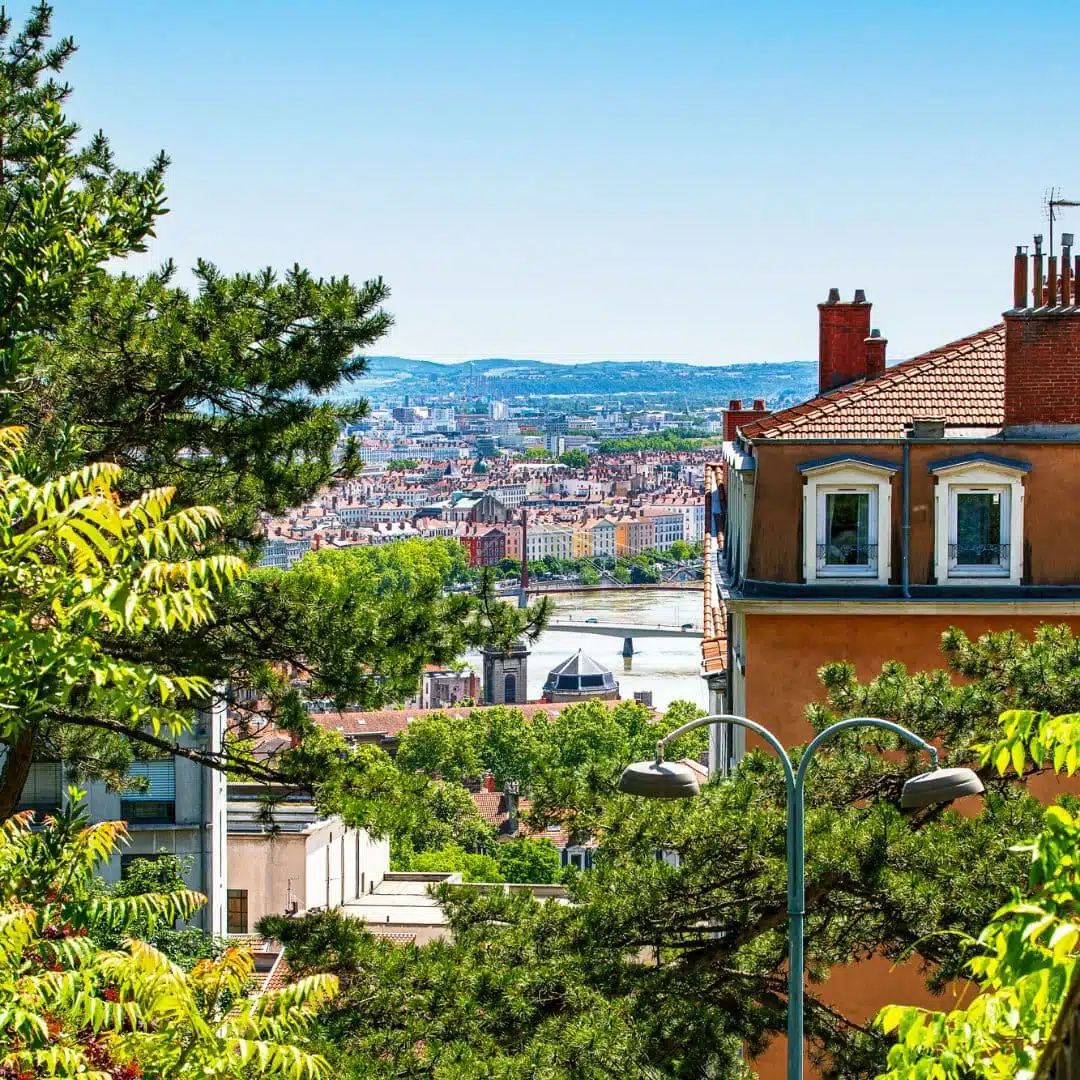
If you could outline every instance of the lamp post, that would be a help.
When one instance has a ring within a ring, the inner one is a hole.
[[[657,742],[655,761],[630,764],[621,775],[620,790],[631,794],[664,799],[692,797],[700,792],[696,773],[688,765],[664,762],[665,745],[699,726],[727,723],[746,728],[760,735],[777,753],[785,773],[787,808],[786,836],[789,961],[787,1034],[788,1044],[787,1080],[803,1080],[804,1000],[805,862],[804,794],[807,769],[817,749],[842,731],[859,726],[877,727],[893,732],[930,755],[932,770],[907,780],[902,790],[901,807],[915,809],[983,791],[983,785],[974,771],[964,768],[939,768],[937,749],[902,726],[880,718],[862,717],[841,721],[819,732],[803,752],[796,771],[782,743],[765,727],[740,715],[716,714],[689,721]]]

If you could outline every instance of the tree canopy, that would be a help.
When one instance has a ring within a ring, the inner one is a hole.
[[[21,33],[0,13],[0,206],[6,225],[0,240],[0,419],[15,414],[26,432],[17,474],[56,497],[59,476],[108,475],[114,495],[134,506],[142,491],[168,490],[178,512],[205,524],[198,537],[203,559],[257,553],[265,518],[298,504],[359,464],[352,442],[338,440],[343,426],[363,414],[364,402],[331,403],[321,395],[363,374],[363,352],[389,329],[388,289],[378,276],[357,284],[344,275],[323,277],[299,266],[226,275],[206,261],[196,263],[193,288],[179,287],[172,264],[145,276],[113,272],[117,258],[142,250],[164,208],[165,155],[140,172],[119,168],[102,133],[82,143],[78,128],[61,114],[73,91],[59,78],[75,47],[70,38],[51,44],[51,8],[36,6]],[[219,702],[232,683],[258,692],[259,715],[241,713],[222,753],[179,744],[177,726],[154,727],[149,699],[121,721],[81,675],[67,681],[90,692],[41,695],[28,716],[1,725],[0,819],[15,805],[32,759],[44,755],[76,762],[81,776],[120,780],[134,752],[183,753],[202,764],[308,788],[323,778],[339,794],[348,786],[330,766],[333,740],[315,737],[301,703],[306,695],[363,708],[411,696],[425,662],[442,662],[481,636],[493,645],[536,632],[546,619],[546,604],[525,614],[498,602],[485,578],[476,596],[445,600],[437,583],[447,564],[447,554],[430,548],[434,571],[415,566],[422,558],[409,549],[396,555],[313,559],[295,578],[260,571],[238,586],[224,582],[217,625],[179,620],[182,600],[159,600],[170,624],[146,623],[136,636],[119,634],[119,623],[95,640],[100,663],[161,673],[157,687],[198,688]],[[257,767],[244,747],[254,719],[309,740],[303,751]],[[378,789],[381,764],[362,755],[347,755],[349,769],[374,768],[373,790]],[[348,588],[365,575],[365,609]],[[282,671],[304,675],[286,689]],[[130,574],[153,553],[129,560]],[[216,502],[216,514],[194,509]],[[367,802],[354,794],[351,809]]]
[[[651,1080],[742,1074],[742,1047],[753,1057],[784,1031],[786,1016],[785,780],[775,759],[761,751],[747,754],[733,778],[712,781],[697,799],[665,804],[625,797],[616,791],[617,765],[649,753],[590,710],[551,739],[547,753],[560,755],[548,774],[537,764],[529,788],[541,812],[600,840],[592,871],[571,876],[572,905],[446,889],[445,904],[455,936],[452,944],[390,953],[372,944],[343,988],[342,1009],[326,1019],[343,1076],[390,1076],[397,1072],[457,1080],[489,1062],[494,1075],[530,1077],[538,1067],[560,1080],[622,1073]],[[895,663],[865,685],[843,664],[825,668],[826,700],[808,711],[818,730],[843,716],[872,713],[895,719],[950,749],[947,762],[976,766],[988,790],[973,815],[941,807],[906,812],[897,807],[904,779],[926,767],[890,734],[864,728],[842,734],[814,761],[807,800],[807,1031],[813,1058],[840,1075],[869,1077],[884,1070],[891,1040],[884,1032],[827,1005],[818,985],[833,968],[875,956],[915,965],[935,989],[967,974],[969,944],[1009,900],[1030,856],[1016,846],[1039,832],[1044,810],[1025,790],[1024,781],[1053,764],[1052,718],[998,722],[998,714],[1023,702],[1076,701],[1078,646],[1066,628],[1045,627],[1030,642],[1011,632],[972,641],[954,631],[943,639],[949,670],[911,674]],[[1024,746],[1023,777],[996,769],[1005,742],[1019,738]],[[306,932],[298,923],[291,928],[294,943]],[[949,676],[962,670],[967,680],[954,685]],[[349,1000],[365,1004],[347,1015]]]
[[[228,948],[218,960],[202,960],[186,973],[150,944],[126,935],[116,947],[102,947],[99,938],[121,936],[138,926],[161,926],[191,915],[206,899],[195,892],[179,891],[102,896],[94,880],[101,864],[112,856],[125,834],[121,822],[88,825],[76,798],[42,830],[31,829],[30,814],[12,817],[0,825],[0,1071],[1,1075],[27,1080],[40,1076],[108,1080],[271,1077],[287,1080],[317,1080],[331,1075],[325,1060],[297,1043],[338,989],[333,975],[315,974],[280,991],[253,997],[246,994],[255,969],[249,952]]]

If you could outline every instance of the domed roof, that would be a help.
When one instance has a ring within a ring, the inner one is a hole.
[[[486,473],[489,471],[489,467],[484,460],[480,459],[479,458],[473,467],[473,473]]]
[[[544,687],[544,691],[556,691],[560,693],[579,693],[585,696],[610,690],[617,690],[617,685],[613,673],[590,657],[580,651],[569,657],[550,671]]]

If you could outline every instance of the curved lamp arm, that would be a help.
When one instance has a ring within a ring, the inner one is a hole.
[[[780,759],[783,766],[789,790],[794,790],[795,780],[795,773],[789,757],[782,743],[765,727],[745,717],[734,714],[713,714],[687,722],[658,740],[656,746],[656,763],[661,764],[664,760],[664,749],[667,744],[689,731],[705,725],[728,723],[751,730],[763,738],[772,748]]]
[[[908,742],[928,753],[933,767],[938,769],[938,752],[936,748],[905,728],[893,722],[873,717],[856,717],[839,722],[826,728],[817,734],[807,747],[800,760],[796,780],[799,787],[803,785],[807,769],[817,749],[844,730],[858,726],[882,728],[900,736]]]

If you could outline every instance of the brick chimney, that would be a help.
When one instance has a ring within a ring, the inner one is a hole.
[[[871,304],[866,301],[864,291],[858,288],[851,303],[840,302],[839,289],[831,288],[826,302],[818,305],[819,313],[819,392],[823,393],[867,376],[870,351],[866,345],[871,336]]]
[[[1080,306],[1076,302],[1074,276],[1062,274],[1064,281],[1059,281],[1057,259],[1051,252],[1047,260],[1047,278],[1043,279],[1042,235],[1037,235],[1032,256],[1033,281],[1031,297],[1027,296],[1026,252],[1018,247],[1014,262],[1014,307],[1004,313],[1006,331],[1005,350],[1005,424],[1010,427],[1037,424],[1080,424]],[[1071,263],[1072,233],[1062,235],[1062,269]],[[1059,295],[1070,302],[1058,304]]]
[[[750,408],[743,408],[742,399],[731,399],[727,408],[722,411],[723,429],[723,440],[729,442],[735,439],[739,427],[764,418],[770,415],[764,399],[755,399]]]
[[[483,773],[481,780],[481,785],[483,790],[492,793],[494,793],[496,789],[496,783],[494,774],[489,771]]]

